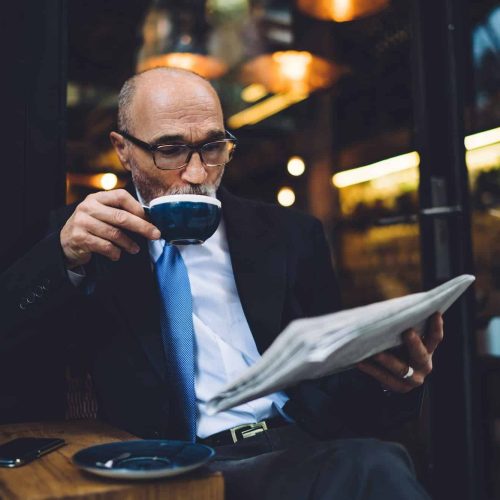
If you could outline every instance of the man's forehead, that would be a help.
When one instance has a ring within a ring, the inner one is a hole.
[[[160,106],[168,108],[171,107],[175,108],[181,105],[186,106],[212,107],[219,104],[217,95],[209,83],[195,75],[188,74],[184,75],[164,73],[159,71],[149,74],[139,75],[137,81],[134,101],[138,104],[145,106]]]
[[[143,126],[150,130],[158,125],[163,129],[167,122],[170,129],[176,129],[180,133],[186,125],[192,125],[196,123],[202,129],[205,124],[211,128],[218,127],[223,127],[222,113],[217,95],[210,85],[202,79],[195,77],[159,77],[155,74],[155,78],[141,79],[137,87],[132,108],[132,118],[137,126]]]

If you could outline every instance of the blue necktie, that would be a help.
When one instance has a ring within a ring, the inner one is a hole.
[[[178,249],[174,246],[165,243],[164,251],[154,266],[162,300],[161,315],[161,327],[162,339],[166,357],[168,381],[173,391],[174,399],[171,403],[169,417],[169,423],[179,432],[173,437],[194,442],[196,437],[196,418],[197,412],[194,382],[195,378],[195,357],[194,330],[192,316],[192,298],[189,278],[186,266]]]

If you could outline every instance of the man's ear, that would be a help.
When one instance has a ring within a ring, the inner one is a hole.
[[[111,142],[117,154],[122,165],[127,171],[131,170],[128,160],[128,150],[127,152],[128,147],[124,139],[121,135],[116,132],[112,131],[109,136]]]

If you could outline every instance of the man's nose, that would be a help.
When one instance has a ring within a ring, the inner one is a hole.
[[[202,184],[206,179],[208,174],[204,165],[201,159],[200,153],[196,151],[192,154],[189,162],[183,170],[182,175],[182,179],[187,182],[194,184]]]

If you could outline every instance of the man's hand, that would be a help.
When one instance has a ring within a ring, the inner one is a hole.
[[[394,392],[405,393],[423,384],[426,377],[432,370],[432,357],[435,350],[443,338],[443,322],[441,314],[435,313],[430,319],[426,334],[423,339],[413,330],[406,331],[403,335],[403,339],[408,355],[408,361],[404,361],[389,352],[382,352],[356,365],[360,370],[374,378],[386,388]],[[413,370],[413,375],[405,377],[410,372],[410,366]]]
[[[67,261],[68,269],[72,269],[89,262],[93,253],[101,254],[114,261],[120,260],[122,249],[132,254],[138,253],[139,247],[123,230],[132,231],[148,239],[159,239],[161,235],[159,230],[153,225],[145,220],[145,213],[139,202],[123,189],[104,192],[100,192],[87,196],[85,200],[76,207],[75,211],[65,224],[60,234],[61,245]]]

